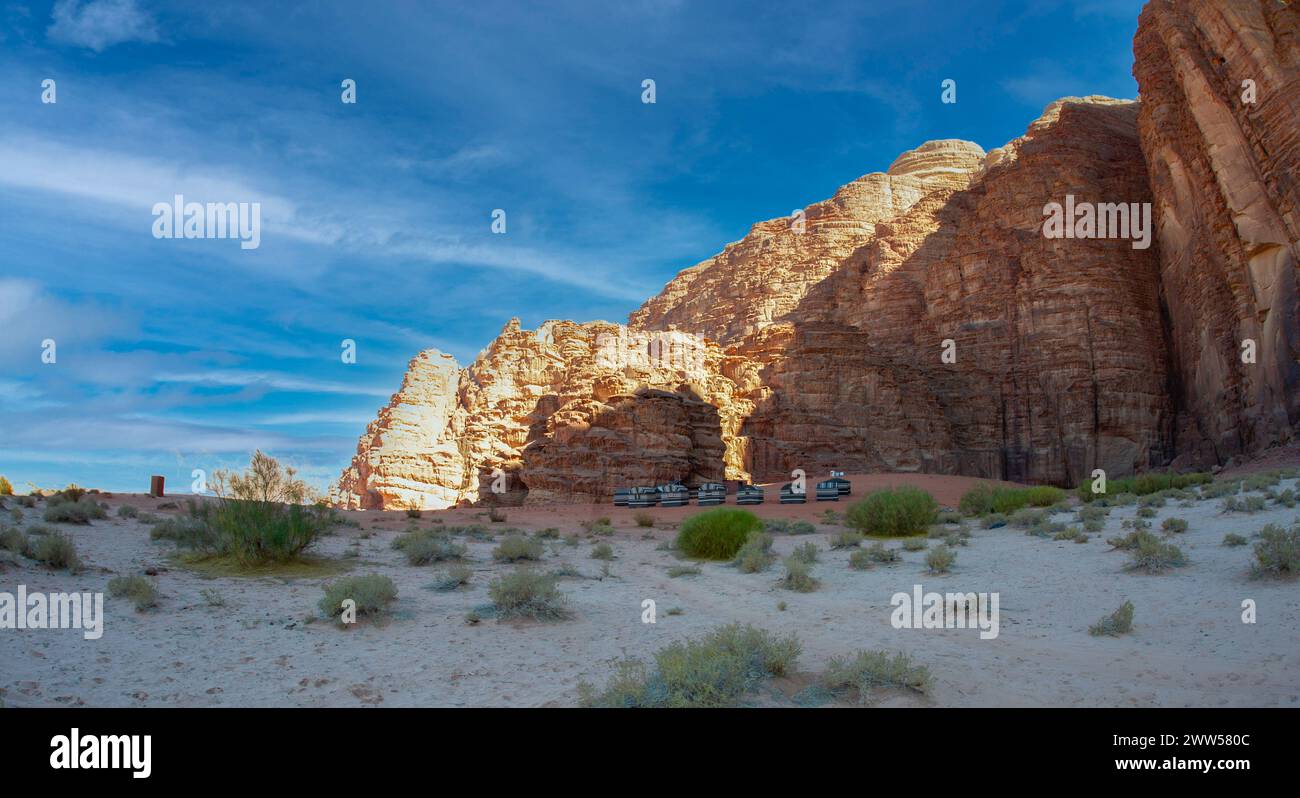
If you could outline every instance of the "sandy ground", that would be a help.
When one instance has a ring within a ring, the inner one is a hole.
[[[1191,559],[1188,566],[1159,576],[1125,572],[1127,556],[1104,543],[1136,509],[1114,508],[1105,531],[1083,545],[1031,537],[1016,529],[973,530],[950,575],[926,574],[923,552],[904,552],[900,563],[858,572],[847,567],[849,550],[825,551],[833,525],[819,523],[816,536],[776,536],[775,551],[781,555],[811,539],[824,549],[814,571],[821,588],[807,595],[779,588],[780,564],[761,574],[743,574],[725,564],[703,564],[699,576],[669,578],[667,568],[681,561],[658,545],[674,537],[673,525],[698,508],[655,509],[656,529],[637,528],[628,510],[609,507],[514,508],[505,524],[490,524],[473,509],[426,513],[418,524],[457,523],[581,532],[581,520],[608,515],[618,534],[572,546],[550,540],[542,567],[575,566],[585,577],[561,580],[576,617],[560,623],[464,621],[467,611],[488,603],[487,582],[510,567],[491,561],[492,542],[468,540],[474,576],[469,585],[449,594],[425,589],[440,569],[410,566],[389,544],[409,522],[403,513],[348,513],[362,528],[342,527],[318,546],[318,553],[336,559],[359,538],[361,557],[347,560],[351,573],[381,572],[393,578],[400,590],[391,620],[342,628],[314,617],[324,578],[209,578],[174,563],[171,543],[149,541],[147,524],[113,518],[86,526],[59,525],[73,536],[89,568],[76,576],[27,562],[0,573],[2,591],[104,591],[111,576],[155,569],[162,600],[158,608],[140,614],[124,599],[105,598],[105,630],[101,640],[86,641],[79,630],[0,630],[0,696],[8,706],[561,706],[574,704],[579,680],[601,683],[623,655],[647,657],[667,644],[736,620],[802,639],[801,675],[772,685],[753,699],[758,704],[782,704],[832,657],[871,647],[906,651],[931,670],[936,683],[928,697],[886,691],[872,697],[874,705],[1037,706],[1300,706],[1300,582],[1250,579],[1251,547],[1221,547],[1226,532],[1250,536],[1268,523],[1292,523],[1300,512],[1275,506],[1254,515],[1220,513],[1217,499],[1185,507],[1172,500],[1153,520],[1156,530],[1169,515],[1188,519],[1191,529],[1175,539]],[[1000,593],[1001,629],[997,639],[981,640],[976,629],[893,629],[890,596],[918,584],[926,590]],[[972,479],[878,474],[853,477],[855,497],[878,485],[918,484],[952,506]],[[1120,638],[1091,637],[1086,628],[1127,599],[1136,605],[1135,630]],[[754,510],[761,516],[818,519],[826,509],[845,510],[847,501],[781,507],[770,500]],[[617,556],[606,578],[589,552],[600,541],[612,542]],[[117,495],[106,501],[162,513],[159,499]],[[1258,623],[1243,624],[1241,602],[1249,597],[1258,605]],[[657,602],[657,624],[643,624],[641,603],[648,598]],[[228,606],[211,608],[200,595],[206,588],[220,591]],[[39,510],[26,510],[25,524],[35,522]]]

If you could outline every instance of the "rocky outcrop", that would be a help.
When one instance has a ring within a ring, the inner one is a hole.
[[[941,472],[1070,485],[1102,467],[1112,477],[1152,468],[1217,464],[1292,438],[1300,415],[1300,244],[1300,110],[1297,14],[1272,0],[1235,3],[1153,0],[1142,15],[1134,47],[1142,104],[1099,97],[1066,98],[1049,106],[1021,137],[987,153],[968,141],[931,141],[792,216],[762,222],[717,255],[680,273],[622,324],[553,321],[527,332],[515,320],[465,369],[433,350],[415,358],[400,390],[367,430],[332,497],[351,507],[438,507],[464,501],[531,502],[605,501],[614,487],[674,480],[779,479],[796,467],[817,476],[831,469]],[[1097,212],[1062,238],[1044,225],[1050,202]]]
[[[1154,199],[1160,258],[1160,287],[1169,328],[1173,396],[1179,408],[1176,441],[1179,465],[1222,462],[1291,438],[1300,416],[1300,311],[1297,286],[1300,232],[1300,13],[1274,0],[1245,0],[1235,3],[1153,0],[1142,13],[1134,45],[1136,77],[1143,101],[1138,121]]]

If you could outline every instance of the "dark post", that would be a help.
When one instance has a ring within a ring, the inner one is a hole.
[[[151,480],[150,495],[154,497],[164,497],[164,477],[160,475],[152,475]]]

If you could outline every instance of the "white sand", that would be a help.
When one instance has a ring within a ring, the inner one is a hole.
[[[804,649],[798,668],[808,674],[821,670],[829,657],[863,648],[902,649],[930,668],[936,682],[928,697],[886,692],[874,697],[875,704],[985,706],[1300,706],[1300,582],[1250,579],[1251,547],[1221,547],[1225,532],[1250,536],[1268,523],[1291,524],[1300,512],[1273,506],[1258,514],[1221,514],[1217,499],[1186,508],[1171,500],[1152,522],[1174,515],[1190,521],[1190,531],[1175,537],[1191,564],[1159,576],[1125,572],[1128,556],[1104,543],[1136,509],[1115,508],[1104,531],[1085,544],[1040,539],[1011,528],[977,530],[948,576],[926,575],[923,552],[903,553],[903,562],[862,572],[847,567],[848,550],[823,552],[813,574],[822,581],[819,591],[803,595],[778,588],[779,563],[766,573],[744,575],[723,564],[704,564],[701,576],[669,578],[665,570],[680,561],[655,547],[675,532],[656,528],[650,541],[621,514],[597,508],[560,508],[535,519],[521,510],[509,525],[579,531],[578,520],[600,513],[616,516],[612,577],[561,580],[577,615],[560,623],[463,621],[468,610],[487,603],[487,582],[511,567],[491,562],[493,543],[469,541],[474,577],[470,585],[450,594],[423,589],[441,569],[409,566],[389,544],[407,522],[400,513],[353,513],[377,533],[362,544],[351,572],[391,575],[400,590],[392,620],[342,629],[327,621],[305,622],[322,595],[322,579],[206,578],[170,562],[171,543],[149,541],[147,525],[113,519],[85,527],[57,525],[73,536],[89,568],[76,577],[27,562],[0,574],[2,591],[104,591],[111,576],[159,568],[160,607],[138,614],[127,600],[105,597],[105,633],[98,641],[86,641],[79,630],[0,630],[0,695],[8,706],[94,705],[129,706],[507,706],[572,705],[579,680],[603,683],[613,662],[626,655],[647,657],[668,643],[734,620],[801,637]],[[976,630],[896,630],[890,626],[890,597],[916,584],[935,591],[1000,592],[1001,628],[997,640],[980,640]],[[1120,638],[1091,637],[1086,628],[1127,599],[1136,605],[1134,631]],[[594,577],[602,571],[587,541],[575,548],[560,544],[542,566],[571,565]],[[345,527],[319,545],[319,553],[338,558],[360,531]],[[781,555],[811,539],[825,549],[830,526],[816,536],[778,536],[774,549]],[[1258,604],[1258,623],[1242,624],[1241,602],[1248,597]],[[199,595],[206,588],[218,589],[230,606],[210,608]],[[657,601],[658,623],[641,623],[641,601]],[[159,503],[146,497],[113,497],[113,508],[125,500],[147,509]],[[808,681],[806,675],[776,685],[790,694]],[[809,513],[848,507],[842,503],[809,505]],[[474,513],[454,510],[448,523],[466,522]],[[783,697],[770,691],[755,701],[779,704]]]

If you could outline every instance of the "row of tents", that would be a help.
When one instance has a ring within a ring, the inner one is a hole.
[[[699,506],[713,506],[726,504],[727,490],[724,483],[710,482],[695,486],[688,486],[680,482],[672,482],[656,486],[647,486],[615,489],[613,499],[615,507],[645,508],[654,506],[669,507],[682,507],[694,502]],[[816,483],[814,496],[817,501],[838,501],[841,496],[851,495],[851,482],[841,477],[836,477]],[[750,484],[741,484],[736,488],[736,505],[755,505],[764,503],[766,493],[762,487]],[[779,489],[778,499],[781,504],[806,504],[807,490],[796,490],[794,483],[787,483]]]

